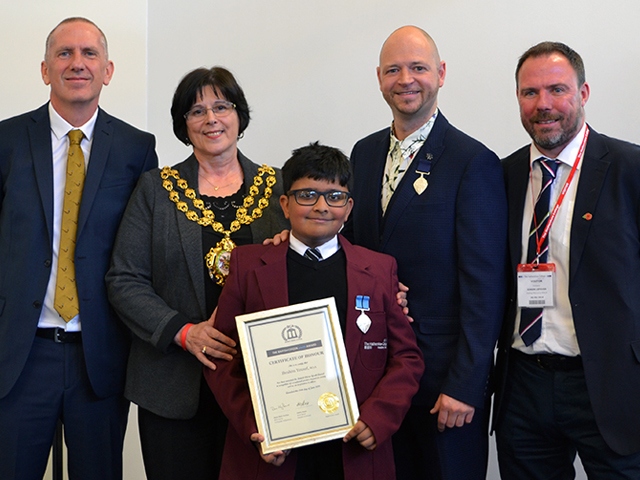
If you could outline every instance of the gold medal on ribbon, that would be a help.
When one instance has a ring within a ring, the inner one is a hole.
[[[420,177],[414,181],[413,185],[415,190],[418,195],[420,195],[425,191],[428,186],[428,182],[424,176],[429,174],[429,172],[424,172],[416,171],[416,173],[420,174]]]

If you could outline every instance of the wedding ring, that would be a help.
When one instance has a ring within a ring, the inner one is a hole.
[[[205,354],[206,356],[206,353],[207,347],[205,346],[204,345],[201,351],[201,353]]]

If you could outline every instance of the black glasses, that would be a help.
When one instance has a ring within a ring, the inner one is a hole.
[[[290,190],[287,195],[292,195],[297,203],[302,206],[314,206],[322,195],[323,196],[328,206],[333,207],[342,207],[346,205],[351,196],[350,192],[336,190],[324,191],[320,191],[309,189]]]
[[[213,103],[211,107],[208,107],[199,105],[194,107],[185,114],[184,117],[187,121],[202,121],[207,117],[209,109],[213,112],[216,118],[222,118],[227,116],[235,109],[236,105],[231,102],[223,100],[218,100]]]

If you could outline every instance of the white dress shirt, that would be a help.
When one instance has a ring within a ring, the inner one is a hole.
[[[554,307],[544,307],[541,336],[529,347],[525,346],[518,332],[520,320],[520,309],[518,309],[513,337],[513,348],[529,354],[552,353],[576,357],[580,352],[575,330],[569,296],[570,246],[571,225],[576,193],[578,187],[581,167],[580,162],[561,206],[549,232],[549,248],[547,262],[555,264],[556,269],[554,281]],[[528,240],[534,208],[534,201],[541,188],[542,176],[540,164],[534,161],[543,156],[532,142],[530,153],[530,177],[525,202],[522,226],[522,248],[521,263],[527,263]],[[552,210],[575,162],[587,128],[585,123],[573,139],[560,153],[555,160],[560,161],[556,177],[551,187],[550,211]]]
[[[66,179],[66,168],[69,144],[68,132],[75,128],[62,118],[49,102],[49,111],[51,131],[53,178],[53,228],[51,273],[49,280],[42,310],[38,325],[39,328],[47,328],[60,327],[70,332],[76,332],[81,330],[80,314],[66,323],[54,308],[54,302],[58,262],[58,257],[64,190]],[[87,123],[77,128],[83,131],[84,137],[81,144],[86,166],[88,164],[93,138],[94,129],[98,113],[98,109]]]

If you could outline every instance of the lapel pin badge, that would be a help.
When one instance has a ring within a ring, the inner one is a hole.
[[[356,323],[358,327],[362,332],[362,333],[366,334],[370,327],[372,322],[365,312],[370,310],[369,304],[370,302],[370,297],[365,295],[356,295],[356,310],[360,310],[360,314],[357,319]]]
[[[588,221],[592,220],[593,216],[591,213],[587,212],[581,217],[584,219]]]

